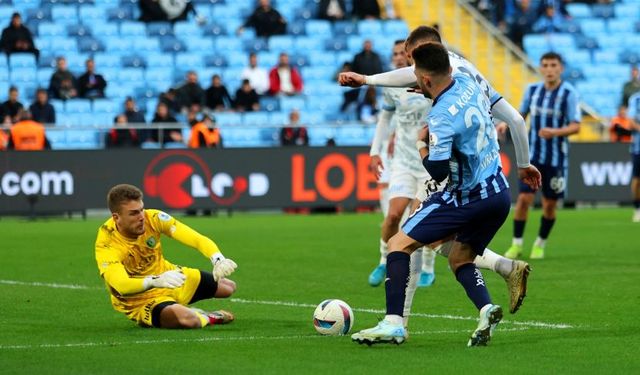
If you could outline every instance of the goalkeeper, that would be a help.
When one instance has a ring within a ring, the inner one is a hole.
[[[224,257],[215,243],[162,211],[149,209],[145,211],[142,199],[144,194],[135,186],[123,184],[114,186],[107,195],[107,200],[112,216],[99,228],[95,246],[97,265],[111,295],[111,302],[115,310],[124,313],[128,318],[145,327],[173,328],[200,328],[212,324],[225,324],[234,320],[233,314],[223,310],[208,312],[187,306],[202,299],[230,297],[234,292],[237,284],[227,278],[237,267],[233,261]],[[164,258],[160,237],[162,233],[186,245],[195,248],[212,261],[213,271],[207,272],[172,264]]]

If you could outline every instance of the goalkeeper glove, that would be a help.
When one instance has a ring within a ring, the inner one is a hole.
[[[213,265],[213,277],[216,282],[223,278],[228,276],[236,270],[237,265],[232,259],[227,259],[219,252],[211,256],[211,261]]]
[[[145,290],[152,288],[168,288],[172,289],[177,288],[183,285],[187,277],[179,270],[171,270],[163,273],[159,275],[154,275],[145,277],[144,284]]]

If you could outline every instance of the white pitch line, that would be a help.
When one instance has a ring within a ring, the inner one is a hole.
[[[28,282],[12,280],[6,280],[0,279],[0,284],[12,285],[33,286],[45,287],[61,289],[88,290],[95,289],[103,289],[98,287],[74,284],[47,283],[43,282]],[[284,301],[278,301],[256,300],[236,298],[230,298],[231,301],[237,303],[280,306],[306,308],[315,308],[316,304],[312,304]],[[517,325],[551,329],[570,329],[575,327],[571,325],[562,323],[551,323],[535,321],[515,321],[503,320],[502,323]],[[463,320],[472,321],[476,321],[478,317],[458,316],[456,315],[442,314],[412,313],[411,317],[419,317],[435,319]],[[380,309],[358,308],[353,308],[353,311],[366,313],[383,314],[386,312]]]
[[[136,345],[162,344],[183,343],[215,342],[232,341],[258,341],[281,340],[300,340],[325,338],[327,337],[317,334],[311,334],[309,335],[270,336],[208,337],[195,338],[189,339],[169,339],[147,340],[122,341],[110,342],[94,342],[64,343],[25,345],[0,345],[0,350],[23,350],[46,349],[71,348],[111,346]],[[435,331],[422,331],[410,332],[411,336],[443,334],[468,334],[469,330],[437,330]],[[528,330],[528,328],[507,328],[498,330],[501,332],[518,331]]]

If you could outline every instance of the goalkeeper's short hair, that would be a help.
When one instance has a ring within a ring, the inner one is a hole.
[[[120,184],[111,188],[107,195],[107,202],[109,210],[113,213],[119,212],[120,207],[123,203],[134,200],[141,200],[143,197],[143,192],[138,188],[132,185],[126,184]]]

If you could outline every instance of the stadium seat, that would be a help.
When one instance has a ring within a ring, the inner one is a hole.
[[[298,21],[294,21],[292,22],[288,22],[287,26],[287,30],[288,34],[295,36],[305,35],[305,27],[306,23],[304,22]]]
[[[311,51],[307,54],[309,61],[312,66],[337,66],[336,61],[336,57],[333,53],[329,52],[319,51]]]
[[[30,53],[14,53],[9,56],[9,67],[13,69],[14,68],[35,68],[37,64],[36,63],[36,59],[34,55]]]
[[[259,39],[252,39],[243,41],[244,46],[244,50],[247,52],[257,52],[264,51],[268,50],[268,44],[266,40],[262,38],[257,38]]]
[[[317,36],[323,38],[332,38],[333,34],[330,22],[325,20],[310,20],[305,23],[305,29],[306,35],[314,37]]]
[[[325,45],[325,49],[328,51],[343,51],[347,50],[348,46],[347,44],[347,40],[342,38],[330,38],[326,40]]]
[[[410,31],[407,24],[404,20],[388,20],[383,22],[383,31],[385,36],[390,37],[397,39],[405,39],[408,35]]]
[[[616,18],[620,19],[633,20],[637,20],[640,15],[640,7],[638,4],[616,3],[614,6],[614,11]]]
[[[242,118],[240,114],[236,113],[228,113],[223,112],[219,113],[215,113],[214,115],[217,126],[236,126],[242,124]]]
[[[289,112],[293,110],[297,110],[302,111],[305,109],[305,99],[301,97],[280,97],[280,110],[284,112]]]
[[[173,81],[173,71],[163,68],[154,68],[148,67],[145,72],[145,81],[163,81],[169,84]]]
[[[51,22],[42,22],[38,24],[38,34],[40,37],[51,36],[66,36],[66,30],[64,25]]]
[[[273,52],[289,51],[293,48],[294,40],[291,36],[285,35],[275,35],[268,39],[269,50]]]
[[[324,49],[325,39],[318,37],[312,37],[306,36],[308,37],[299,37],[295,38],[295,42],[294,43],[295,47],[295,51],[299,52],[306,51],[304,52],[315,51],[323,51]]]
[[[332,66],[318,66],[316,67],[309,67],[303,68],[301,73],[304,80],[307,81],[317,80],[318,81],[327,81],[332,80],[335,73],[335,68]]]
[[[204,56],[203,60],[204,62],[204,66],[209,67],[224,68],[228,66],[227,62],[224,56],[220,55],[207,55],[209,56]]]
[[[1,95],[5,96],[8,91],[9,83],[9,73],[8,69],[4,68],[0,69],[0,83],[7,83],[3,86],[3,90],[0,90]],[[4,89],[5,87],[6,85],[6,89]]]
[[[132,8],[128,7],[122,7],[120,6],[115,8],[111,8],[107,10],[107,19],[110,21],[121,22],[125,22],[129,20],[133,20],[133,12]]]
[[[106,37],[119,36],[118,26],[113,23],[101,23],[99,22],[91,24],[91,28],[93,35],[94,35],[104,42]]]
[[[119,32],[120,36],[126,37],[137,36],[137,37],[146,36],[146,29],[144,24],[139,22],[129,21],[125,21],[120,24],[120,28]]]
[[[266,96],[264,96],[259,99],[260,103],[260,108],[263,110],[270,112],[278,111],[280,107],[278,98]]]
[[[184,40],[187,47],[190,52],[205,53],[214,49],[214,42],[212,38],[204,38],[195,36],[185,37]]]
[[[358,22],[358,33],[362,36],[366,38],[374,39],[383,34],[382,25],[381,21],[377,20],[364,20]]]
[[[173,37],[163,38],[160,42],[160,50],[167,53],[173,53],[182,52],[187,50],[186,46],[183,42],[178,39]]]
[[[198,25],[192,22],[185,21],[181,21],[174,24],[174,34],[179,37],[189,37],[184,39],[187,41],[192,37],[197,37],[202,35],[202,28]],[[197,5],[196,8],[197,10]]]
[[[286,125],[289,121],[289,113],[277,111],[275,112],[270,112],[268,113],[269,117],[269,124],[272,126],[276,127],[280,127]]]
[[[258,53],[258,63],[259,67],[265,68],[268,71],[278,63],[279,57],[280,52],[263,52],[265,51]],[[247,64],[246,60],[244,64]]]
[[[122,56],[120,61],[121,61],[120,65],[125,68],[143,68],[146,66],[146,62],[145,58],[136,54],[134,55]]]
[[[305,110],[300,113],[300,122],[306,125],[319,125],[325,122],[325,116],[323,111],[315,111]]]
[[[119,105],[114,101],[110,99],[94,99],[92,102],[92,109],[94,113],[107,113],[112,114],[118,112]]]
[[[9,79],[12,84],[20,85],[27,84],[37,84],[37,72],[35,66],[34,67],[18,68],[11,69],[9,76]]]
[[[227,63],[227,66],[230,67],[238,68],[248,66],[248,54],[247,54],[243,52],[231,52],[225,54],[225,58]]]
[[[172,25],[167,22],[156,22],[152,23],[148,23],[146,28],[148,36],[157,37],[162,37],[167,36],[174,35]]]
[[[59,54],[63,54],[64,55],[71,52],[78,52],[76,39],[72,38],[57,37],[59,38],[52,39],[50,49],[54,51]]]
[[[118,71],[118,76],[117,80],[121,83],[125,84],[142,83],[144,82],[144,69],[134,68],[123,68]]]
[[[83,24],[88,25],[92,25],[96,22],[99,22],[107,19],[107,15],[106,8],[98,6],[90,6],[84,5],[79,7],[79,19]]]
[[[213,24],[208,24],[203,27],[202,30],[202,35],[205,36],[217,36],[226,35],[226,31],[224,27],[222,25],[215,23],[211,23]],[[175,35],[180,36],[185,35],[183,34],[176,31]]]
[[[51,16],[52,20],[59,24],[78,24],[77,10],[75,6],[59,5],[54,5],[51,9]]]
[[[67,26],[67,35],[78,38],[76,37],[90,36],[91,34],[91,29],[87,26],[79,24],[72,24]]]
[[[172,54],[164,53],[159,53],[146,53],[145,55],[147,58],[147,68],[174,68],[174,59]]]
[[[42,8],[37,8],[27,9],[26,13],[24,15],[26,20],[30,21],[34,20],[43,21],[51,21],[51,9],[49,8],[44,7]],[[1,13],[0,17],[2,17]]]
[[[242,124],[246,126],[265,126],[270,125],[268,113],[264,112],[248,112],[243,115]]]
[[[55,99],[50,99],[49,102],[54,108],[56,113],[58,114],[66,112],[65,111],[65,107],[64,102],[63,100]]]
[[[580,24],[580,28],[583,34],[587,36],[596,36],[606,32],[606,25],[604,19],[591,18],[579,19],[578,22]]]
[[[175,56],[175,65],[181,69],[191,70],[195,70],[204,68],[204,64],[203,62],[202,55],[197,53],[177,53]]]
[[[121,64],[121,56],[112,54],[104,53],[98,53],[94,55],[94,60],[96,67],[98,71],[102,69],[107,68],[119,67]]]
[[[333,26],[335,36],[342,36],[356,34],[357,32],[356,24],[350,21],[339,21],[334,23],[334,28]]]
[[[594,56],[594,62],[596,65],[605,64],[615,64],[619,62],[619,58],[618,54],[610,50],[602,50],[600,51],[595,51]],[[571,55],[570,58],[573,59],[573,55]]]
[[[328,140],[336,138],[336,131],[334,127],[324,126],[308,126],[307,130],[309,137],[309,141],[311,146],[325,146]]]
[[[591,10],[589,6],[587,4],[573,3],[569,3],[571,4],[567,4],[566,8],[569,14],[574,18],[588,18],[592,16]]]
[[[91,113],[91,101],[87,99],[70,99],[65,102],[65,113]]]
[[[51,78],[54,72],[54,68],[48,67],[44,68],[40,68],[37,70],[36,77],[37,82],[42,86],[46,87],[49,83]]]
[[[65,55],[66,58],[68,69],[74,72],[84,72],[86,67],[86,61],[89,57],[89,55],[70,52]]]

